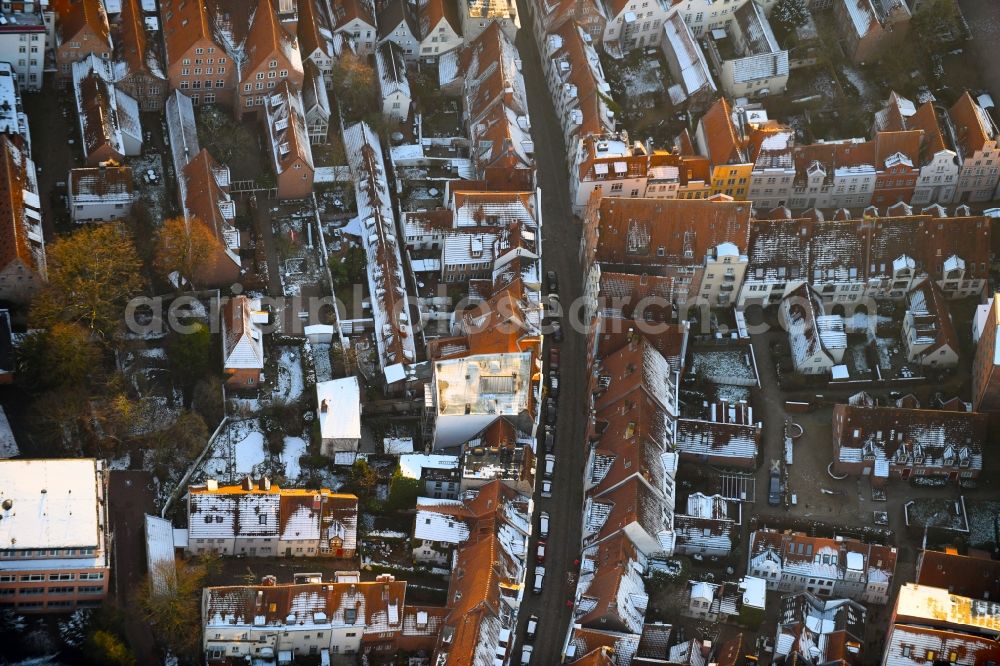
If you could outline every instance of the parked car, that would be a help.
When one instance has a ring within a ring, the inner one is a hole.
[[[536,594],[540,594],[542,592],[545,573],[545,567],[540,565],[535,567],[534,574],[533,592]]]
[[[770,506],[780,506],[782,499],[781,476],[780,468],[777,461],[772,461],[772,464],[769,477],[769,485],[768,502]]]
[[[547,271],[546,277],[547,281],[547,289],[550,294],[558,293],[558,277],[555,271]]]
[[[549,532],[549,514],[546,512],[541,512],[539,522],[539,536],[547,539]]]
[[[533,641],[535,637],[537,632],[539,618],[535,615],[530,615],[527,625],[526,632],[526,639],[529,641]]]
[[[520,662],[521,666],[528,666],[531,662],[533,651],[533,646],[529,645],[524,645],[522,649],[521,658]]]
[[[536,551],[536,560],[537,564],[544,564],[545,560],[546,541],[539,540],[537,544]]]
[[[560,322],[558,320],[554,320],[551,322],[553,341],[560,344],[563,340],[563,334],[561,328]]]
[[[552,498],[552,481],[545,479],[547,480],[543,480],[542,485],[541,498]]]
[[[547,428],[545,434],[545,449],[547,453],[551,453],[554,449],[555,441],[555,437],[554,430],[550,428]]]
[[[559,349],[556,347],[551,347],[549,351],[549,366],[550,370],[558,371],[559,367]]]
[[[559,378],[558,373],[550,372],[549,379],[549,394],[554,398],[558,399],[559,391]]]
[[[557,411],[554,399],[549,398],[546,403],[546,420],[548,424],[555,425],[557,418]]]
[[[554,472],[554,468],[556,460],[554,455],[550,453],[545,456],[544,463],[544,478],[548,479],[552,479]]]

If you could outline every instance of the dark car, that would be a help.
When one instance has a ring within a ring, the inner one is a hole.
[[[550,370],[559,370],[559,349],[555,347],[551,347],[549,351],[549,366]]]
[[[776,466],[772,465],[769,478],[769,483],[768,502],[770,506],[780,506],[782,500],[781,475],[780,470]]]
[[[553,429],[547,427],[545,434],[545,452],[550,453],[554,451],[555,439],[555,434]]]
[[[549,398],[546,402],[546,419],[548,423],[553,425],[556,423],[557,415],[556,405],[553,399]]]
[[[551,325],[552,329],[552,333],[554,342],[559,343],[563,342],[563,335],[559,321],[552,321]]]
[[[558,293],[558,279],[557,275],[555,271],[548,271],[546,275],[547,281],[547,288],[549,293]]]

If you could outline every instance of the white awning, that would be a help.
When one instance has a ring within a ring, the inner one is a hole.
[[[605,175],[609,173],[608,165],[605,163],[598,163],[594,165],[595,173],[599,175]]]
[[[616,174],[623,174],[627,173],[628,169],[626,162],[616,161],[614,164],[614,169]]]

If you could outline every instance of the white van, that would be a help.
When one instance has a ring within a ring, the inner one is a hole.
[[[549,514],[546,512],[540,512],[540,520],[539,535],[544,538],[548,537],[549,531]]]
[[[538,594],[542,592],[545,572],[545,568],[542,566],[536,566],[535,570],[534,577],[533,593]]]
[[[548,454],[545,456],[544,477],[547,479],[552,479],[554,472],[555,461],[556,461],[554,454]]]
[[[537,633],[538,619],[537,615],[531,615],[529,618],[526,629],[526,640],[533,641]]]

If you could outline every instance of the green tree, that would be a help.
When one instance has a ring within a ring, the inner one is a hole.
[[[416,505],[416,501],[423,487],[420,480],[403,476],[398,468],[394,473],[390,485],[389,494],[386,508],[396,511],[411,509]]]
[[[113,633],[103,630],[97,630],[88,636],[84,650],[86,657],[91,663],[101,666],[135,666],[136,660],[131,650],[120,637]]]
[[[910,22],[911,28],[922,45],[930,51],[940,51],[962,33],[962,21],[960,11],[956,0],[924,0]]]
[[[199,142],[202,147],[207,149],[215,159],[227,164],[240,162],[253,156],[256,139],[245,126],[235,121],[231,115],[223,112],[215,106],[202,106],[199,110],[197,118],[197,126]]]
[[[208,375],[201,378],[194,387],[192,402],[193,409],[202,415],[206,423],[211,425],[213,430],[224,416],[224,405],[222,393],[222,381],[218,376]]]
[[[101,352],[92,339],[89,331],[79,324],[73,323],[55,322],[49,329],[33,331],[24,338],[18,350],[18,378],[28,387],[35,390],[67,386],[79,389],[87,385],[101,363]]]
[[[195,384],[200,378],[210,373],[209,362],[211,343],[211,333],[207,325],[199,321],[190,326],[187,332],[172,331],[167,338],[166,343],[167,354],[170,364],[170,368],[174,378],[184,393],[186,406],[190,406],[190,397]]]
[[[360,498],[366,500],[374,496],[375,488],[378,482],[378,475],[375,469],[370,466],[366,460],[358,458],[351,467],[350,474],[349,485]]]
[[[782,42],[798,28],[806,23],[809,19],[810,15],[804,0],[778,0],[771,12],[770,22]]]
[[[36,294],[29,313],[29,322],[32,327],[48,328],[59,322],[76,323],[91,331],[99,342],[109,343],[122,325],[124,308],[128,300],[141,292],[145,285],[141,272],[141,264],[129,233],[121,223],[109,223],[79,230],[56,241],[48,250],[48,284]]]

